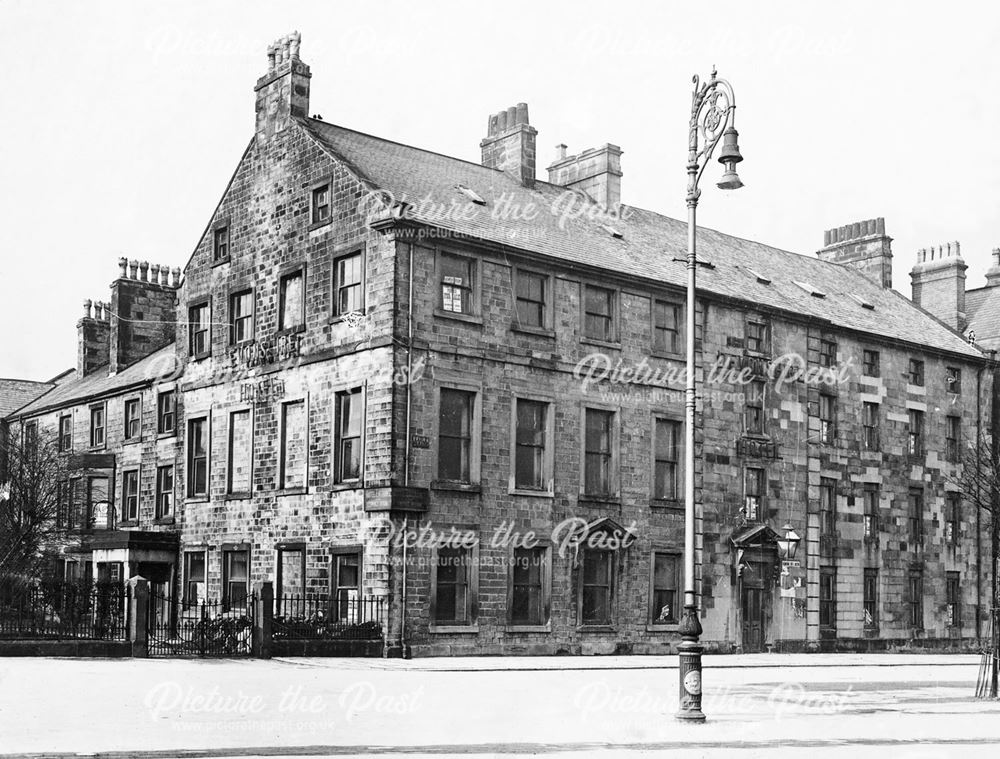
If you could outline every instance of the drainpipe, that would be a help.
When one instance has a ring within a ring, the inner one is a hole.
[[[977,371],[976,422],[976,469],[976,561],[977,565],[976,580],[977,598],[975,635],[978,640],[981,636],[982,573],[981,568],[981,458],[982,434],[982,366]],[[955,529],[960,529],[958,524]]]
[[[406,387],[405,391],[406,403],[404,451],[404,487],[410,486],[411,406],[412,357],[413,351],[413,295],[414,281],[413,262],[414,258],[413,243],[407,243],[408,251],[408,292],[407,315],[407,358]],[[406,534],[409,520],[404,517],[403,525],[402,574],[401,606],[400,613],[400,646],[402,658],[409,658],[407,654],[406,630],[407,585],[408,552]]]

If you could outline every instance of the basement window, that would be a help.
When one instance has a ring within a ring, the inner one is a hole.
[[[486,205],[486,201],[475,191],[463,185],[456,185],[456,189],[474,203],[480,205]]]
[[[822,298],[826,298],[826,293],[807,282],[793,280],[793,283],[814,297]]]

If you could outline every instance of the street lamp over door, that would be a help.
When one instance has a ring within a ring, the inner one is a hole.
[[[727,167],[718,185],[722,189],[737,189],[744,186],[734,168],[742,159],[738,145],[738,134],[734,126],[735,100],[732,88],[727,81],[717,78],[714,67],[710,80],[703,85],[695,75],[689,135],[688,180],[687,197],[688,227],[686,334],[686,359],[684,497],[685,512],[684,611],[678,628],[683,641],[679,644],[680,707],[676,718],[688,721],[705,721],[705,716],[701,709],[702,697],[702,647],[698,641],[703,629],[700,624],[695,584],[695,521],[696,513],[694,476],[696,391],[695,376],[695,304],[697,260],[696,253],[696,209],[700,191],[697,185],[720,140],[724,143],[718,160]]]

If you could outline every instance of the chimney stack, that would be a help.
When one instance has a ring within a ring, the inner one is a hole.
[[[109,363],[110,329],[110,323],[105,319],[104,314],[103,304],[88,299],[83,302],[84,310],[84,316],[77,322],[78,344],[77,378],[81,379]]]
[[[932,314],[960,333],[966,327],[965,298],[966,265],[961,255],[959,242],[955,241],[937,247],[925,248],[918,251],[917,262],[910,274],[912,285],[912,301]]]
[[[567,156],[565,144],[557,145],[556,161],[548,167],[549,182],[558,185],[583,192],[605,209],[615,212],[621,203],[621,180],[622,174],[620,162],[622,151],[619,146],[609,143],[600,147],[588,149],[577,155]]]
[[[891,245],[892,239],[885,234],[884,217],[862,221],[824,231],[824,247],[816,254],[821,260],[844,265],[858,269],[884,288],[892,288],[892,258]]]
[[[986,272],[987,287],[993,287],[1000,284],[1000,248],[994,248],[992,251],[991,264],[990,268]]]
[[[307,118],[309,109],[309,91],[311,75],[309,68],[299,57],[301,35],[297,31],[276,41],[267,49],[268,72],[258,80],[255,87],[256,99],[256,132],[258,145],[262,145],[289,126],[293,118]]]
[[[168,284],[169,267],[149,264],[149,262],[120,258],[120,277],[111,285],[112,297],[105,310],[110,317],[109,332],[109,371],[113,374],[140,360],[173,341],[176,333],[176,295],[180,270],[174,269],[174,284]]]
[[[503,171],[511,175],[524,186],[531,187],[536,179],[536,142],[537,130],[530,126],[527,103],[519,104],[489,116],[487,136],[480,143],[483,166]]]

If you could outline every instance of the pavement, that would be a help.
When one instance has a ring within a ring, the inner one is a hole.
[[[677,657],[500,657],[399,660],[363,659],[185,660],[7,658],[0,660],[0,756],[100,756],[105,759],[186,757],[404,756],[411,757],[554,755],[561,757],[653,756],[702,757],[825,757],[830,756],[995,757],[1000,743],[1000,703],[973,699],[979,658],[960,655],[789,655],[705,656],[704,707],[709,721],[701,725],[677,723]]]

